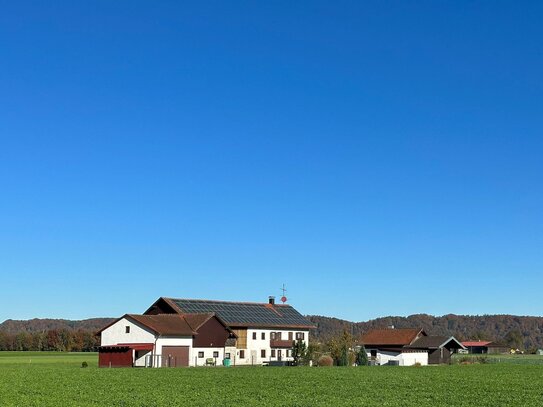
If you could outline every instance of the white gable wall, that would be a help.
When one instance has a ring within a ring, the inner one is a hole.
[[[101,346],[105,346],[116,345],[120,343],[155,343],[155,334],[125,318],[123,318],[101,332]],[[130,326],[130,332],[126,334],[126,327]]]

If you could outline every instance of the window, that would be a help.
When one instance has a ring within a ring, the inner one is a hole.
[[[218,351],[214,351],[213,353],[213,357],[216,358],[220,357],[219,356],[219,352]]]
[[[126,334],[130,333],[130,326],[125,326],[125,333],[128,333]]]
[[[270,334],[270,338],[271,340],[275,340],[276,338],[276,334],[275,332],[271,332]]]
[[[276,357],[276,351],[277,350],[273,349],[271,351],[271,357]]]
[[[231,354],[230,353],[226,353],[225,355],[225,359],[231,359]]]
[[[266,351],[267,350],[263,349],[261,351],[261,358],[266,358]]]
[[[258,333],[254,332],[252,334],[252,339],[255,340],[257,339],[257,334]]]
[[[204,353],[205,352],[201,351],[199,352],[198,353],[198,358],[203,358],[204,357]]]
[[[239,355],[240,359],[244,359],[245,358],[244,354],[244,350],[240,350],[239,353]]]
[[[288,332],[288,340],[291,341],[293,340],[293,332]]]
[[[290,351],[288,348],[286,351],[286,357],[289,357],[290,355]]]
[[[261,335],[261,339],[264,340],[265,340],[265,332],[262,332]]]
[[[282,332],[277,332],[276,338],[278,339],[276,340],[281,340],[282,338]]]
[[[296,335],[296,339],[299,340],[305,340],[305,334],[302,332],[297,332]]]

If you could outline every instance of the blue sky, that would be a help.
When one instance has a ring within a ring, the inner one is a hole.
[[[262,301],[286,283],[290,302],[303,313],[333,316],[358,321],[386,315],[506,313],[541,316],[543,274],[543,14],[542,2],[340,2],[142,2],[138,1],[48,2],[2,2],[0,17],[0,265],[1,280],[0,320],[45,317],[76,319],[144,311],[158,296]]]

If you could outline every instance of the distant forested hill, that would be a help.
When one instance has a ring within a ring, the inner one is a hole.
[[[0,331],[11,334],[16,334],[22,332],[32,333],[37,332],[41,332],[51,330],[74,330],[97,331],[99,330],[115,319],[111,318],[91,318],[93,319],[78,320],[50,319],[13,320],[9,319],[0,324]]]
[[[383,328],[393,326],[397,328],[421,327],[429,334],[438,335],[452,335],[461,340],[490,340],[527,350],[543,349],[543,317],[536,317],[505,315],[464,316],[451,314],[438,317],[422,314],[405,317],[385,317],[363,322],[355,323],[335,318],[320,316],[307,316],[318,328],[311,334],[317,341],[325,343],[332,337],[347,330],[357,338],[372,328]],[[23,321],[7,320],[0,324],[0,350],[91,350],[99,344],[99,338],[93,334],[114,320],[113,318],[94,318],[78,321],[55,319],[35,319]]]
[[[375,328],[384,328],[392,326],[398,328],[421,327],[429,334],[436,335],[452,335],[461,340],[476,340],[476,339],[497,341],[511,346],[529,350],[537,348],[543,348],[543,317],[503,315],[465,316],[451,314],[439,317],[423,314],[418,314],[405,317],[385,317],[363,322],[354,323],[339,319],[321,316],[307,316],[317,327],[314,337],[319,341],[324,342],[346,329],[357,338],[369,330]]]
[[[114,319],[111,318],[95,318],[78,321],[58,319],[36,319],[20,321],[16,320],[7,320],[0,324],[0,350],[5,351],[93,351],[99,344],[99,337],[95,335],[97,331],[104,327]]]

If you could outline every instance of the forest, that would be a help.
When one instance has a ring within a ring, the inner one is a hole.
[[[344,331],[351,333],[355,340],[370,329],[391,327],[400,328],[423,328],[427,334],[453,336],[460,340],[489,340],[530,352],[543,348],[543,317],[537,317],[506,315],[490,315],[474,316],[454,315],[434,316],[423,314],[419,314],[406,317],[390,316],[362,322],[352,322],[335,318],[311,315],[307,316],[317,327],[311,334],[314,342],[326,343]],[[94,318],[80,321],[75,321],[56,319],[35,319],[23,321],[8,320],[0,324],[0,350],[23,351],[27,350],[38,351],[93,351],[99,344],[99,337],[95,334],[114,319],[112,318]]]

